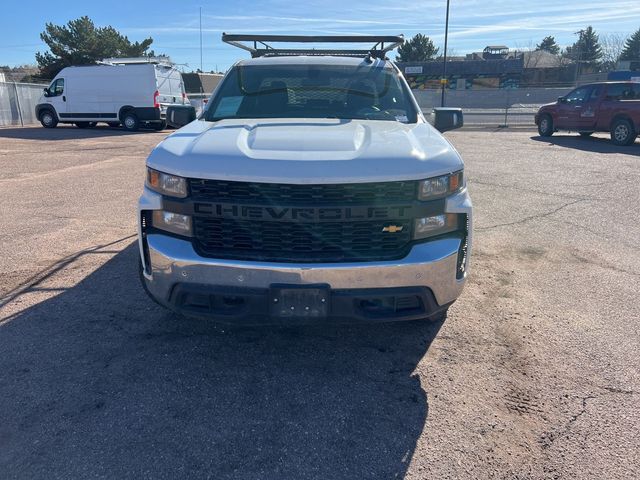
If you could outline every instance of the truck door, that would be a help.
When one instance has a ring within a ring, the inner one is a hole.
[[[578,113],[576,120],[577,130],[582,131],[595,131],[597,118],[599,112],[600,100],[603,89],[603,85],[594,85],[580,107],[574,110]]]
[[[584,104],[589,97],[592,88],[591,85],[577,88],[565,96],[563,101],[558,106],[558,115],[556,124],[558,128],[573,130],[578,130],[579,120],[583,110]]]
[[[58,78],[52,82],[48,88],[46,93],[45,102],[53,106],[59,118],[62,119],[67,114],[67,107],[65,87],[65,78]]]

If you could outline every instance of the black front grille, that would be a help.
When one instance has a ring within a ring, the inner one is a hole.
[[[412,237],[412,226],[410,220],[315,223],[295,223],[264,221],[252,221],[203,217],[194,217],[194,233],[196,249],[201,255],[210,257],[261,260],[312,262],[325,261],[359,261],[373,259],[394,259],[404,255]],[[394,233],[384,232],[383,228],[389,225],[401,226],[402,230]]]
[[[273,221],[269,219],[246,219],[200,215],[193,216],[194,246],[200,255],[215,258],[230,258],[242,260],[305,262],[329,262],[397,259],[407,254],[412,239],[413,219],[408,218],[396,219],[349,219],[319,222]],[[296,185],[190,179],[190,200],[197,202],[211,202],[221,204],[275,206],[281,209],[300,206],[311,207],[379,206],[397,204],[412,204],[416,198],[417,181],[356,184]],[[390,226],[397,227],[390,232],[382,230]]]
[[[351,184],[303,185],[257,183],[214,180],[191,179],[189,183],[191,196],[196,201],[227,201],[252,203],[257,201],[264,205],[289,206],[305,205],[310,206],[319,206],[331,204],[346,205],[373,205],[412,201],[417,198],[417,181]]]

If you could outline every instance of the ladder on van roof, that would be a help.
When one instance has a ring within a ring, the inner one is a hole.
[[[267,56],[325,55],[361,57],[371,57],[386,60],[386,54],[401,45],[404,41],[404,35],[388,36],[365,35],[359,36],[320,36],[290,35],[269,35],[235,34],[222,33],[222,41],[226,43],[250,52],[253,58]],[[343,44],[364,43],[374,43],[373,47],[366,49],[338,49],[292,48],[283,49],[270,46],[274,43],[311,43],[326,44],[339,43]]]
[[[110,58],[104,59],[99,63],[107,65],[127,65],[150,64],[154,64],[171,66],[175,65],[168,56],[162,55],[160,56],[127,57],[119,58]]]

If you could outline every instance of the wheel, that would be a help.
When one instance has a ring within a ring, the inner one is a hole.
[[[58,125],[58,120],[56,114],[51,110],[48,109],[43,111],[40,115],[40,121],[43,127],[48,128],[54,128]]]
[[[538,128],[539,135],[543,137],[547,137],[552,136],[554,132],[553,121],[550,115],[546,114],[540,118]]]
[[[107,124],[109,127],[116,128],[120,126],[120,122],[107,122]]]
[[[83,122],[75,122],[75,125],[79,128],[83,129],[90,128],[91,126],[91,122],[81,121]]]
[[[137,116],[133,113],[127,112],[123,117],[123,119],[122,123],[125,129],[131,131],[137,131],[139,128],[139,120]]]
[[[582,131],[584,132],[579,132],[580,136],[584,137],[587,138],[585,137],[589,137],[595,132],[586,132]]]
[[[628,120],[624,119],[616,119],[613,123],[610,131],[612,144],[613,143],[616,145],[625,146],[633,144],[637,135],[632,123]]]
[[[163,121],[156,123],[151,124],[151,127],[153,130],[160,131],[164,130],[167,126],[166,120],[165,122],[163,119]]]

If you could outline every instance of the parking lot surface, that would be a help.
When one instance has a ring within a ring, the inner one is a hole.
[[[383,325],[288,328],[231,329],[175,316],[149,301],[138,282],[134,207],[142,186],[145,156],[167,133],[131,133],[101,128],[87,131],[65,126],[51,131],[39,128],[0,129],[0,474],[1,478],[413,478],[640,478],[639,271],[640,140],[632,147],[613,147],[603,135],[587,139],[564,134],[541,140],[533,131],[455,131],[446,135],[465,158],[467,179],[476,209],[472,271],[465,291],[443,324],[420,322]]]

